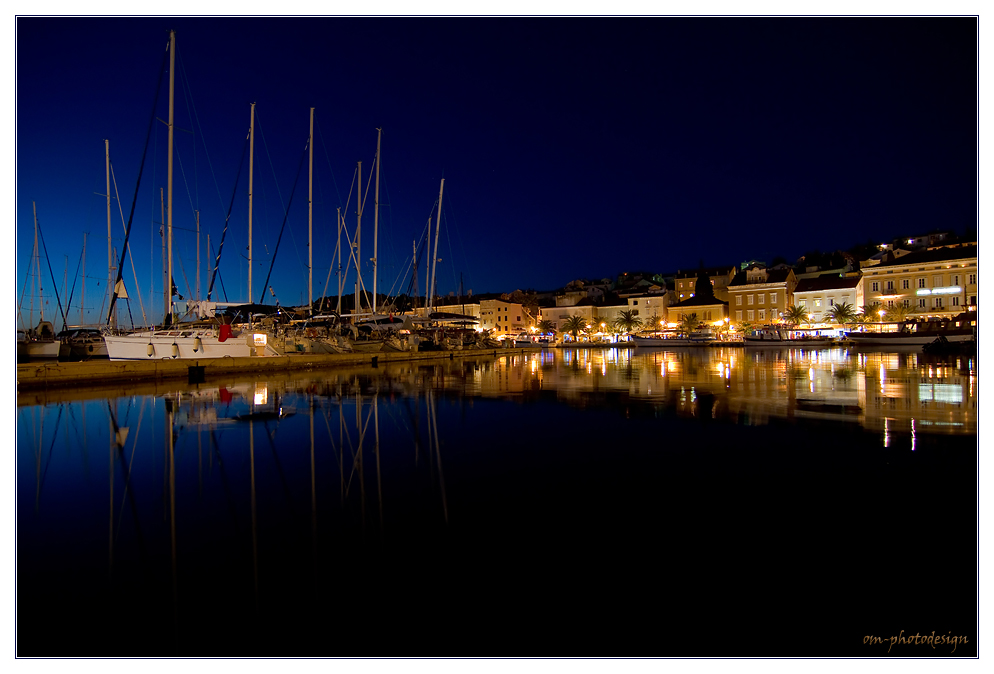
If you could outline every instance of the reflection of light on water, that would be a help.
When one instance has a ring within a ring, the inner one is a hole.
[[[890,444],[889,419],[885,417],[884,420],[884,447],[888,448]]]
[[[911,420],[911,451],[915,451],[916,432],[915,429],[915,420],[913,417]]]
[[[257,405],[263,405],[267,403],[268,397],[268,390],[266,384],[256,384],[254,395],[254,403]]]

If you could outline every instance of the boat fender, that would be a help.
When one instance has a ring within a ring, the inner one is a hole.
[[[154,347],[152,343],[150,342],[147,347],[147,355],[151,358],[154,354]]]
[[[174,342],[171,346],[171,351],[173,359],[174,358],[178,357],[179,353],[178,345]]]
[[[202,351],[202,341],[200,337],[199,336],[195,338],[194,343],[194,352],[197,352]]]

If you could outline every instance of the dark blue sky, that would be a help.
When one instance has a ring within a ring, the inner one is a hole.
[[[809,249],[827,250],[939,228],[963,231],[977,227],[977,24],[974,18],[413,18],[210,19],[20,18],[17,22],[17,299],[21,297],[32,246],[31,203],[35,201],[56,280],[74,275],[88,231],[86,304],[96,322],[107,264],[103,140],[107,137],[126,218],[130,208],[168,28],[177,32],[177,144],[174,226],[192,230],[196,207],[215,247],[235,184],[252,101],[257,103],[253,293],[258,300],[283,219],[305,146],[309,107],[316,107],[314,296],[323,289],[334,248],[335,207],[345,206],[357,160],[371,170],[378,126],[383,129],[378,290],[407,290],[412,241],[420,238],[445,177],[438,291],[457,291],[460,273],[475,293],[560,287],[574,278],[612,275],[635,268],[662,271],[784,256],[791,261]],[[165,127],[157,122],[135,214],[131,244],[143,299],[161,317],[158,188],[165,185]],[[270,284],[283,305],[306,301],[307,177],[304,164]],[[229,299],[245,300],[247,181],[243,173],[220,268]],[[178,228],[174,252],[179,292],[194,286],[194,235]],[[363,217],[363,258],[372,257],[372,193]],[[120,248],[124,232],[114,204],[114,244]],[[137,314],[130,261],[124,276]],[[165,88],[155,115],[166,118]],[[355,196],[347,220],[354,227]]]

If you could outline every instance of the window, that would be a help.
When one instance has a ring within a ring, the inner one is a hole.
[[[954,275],[950,278],[952,278],[951,285],[954,286],[958,286],[959,284],[959,275]]]
[[[821,299],[819,298],[817,299],[815,299],[815,306],[816,308],[820,308],[821,306]]]
[[[871,283],[871,291],[874,292],[878,292],[879,290],[879,283],[875,281]]]
[[[959,306],[959,298],[958,296],[954,296],[953,298],[952,296],[952,306]]]
[[[759,294],[758,297],[758,304],[764,304],[764,301],[765,297],[763,294]]]
[[[834,300],[835,299],[831,298],[829,300],[829,306],[831,307],[835,306],[834,304]]]
[[[806,306],[806,300],[802,300],[804,299],[798,301],[798,306],[801,308],[805,308]]]
[[[740,295],[736,295],[736,304],[737,306],[741,306],[742,302],[742,296]]]
[[[908,299],[904,299],[903,302],[903,306],[906,307],[910,307],[910,300]]]
[[[889,300],[888,302],[888,306],[889,308],[893,308],[894,306],[894,302],[893,300]]]
[[[516,316],[516,321],[521,321],[521,317],[520,316]]]
[[[909,289],[910,284],[909,279],[903,279],[902,282],[902,289],[906,289],[905,290]]]
[[[943,285],[942,280],[942,276],[940,275],[936,275],[934,276],[933,277],[933,288],[937,287],[941,287]]]
[[[942,298],[938,296],[934,298],[935,302],[935,308],[942,308],[943,306],[942,302]]]
[[[919,308],[923,308],[922,309],[926,308],[926,299],[924,298],[920,298],[919,301]]]
[[[633,300],[633,306],[637,306],[638,304],[638,300]]]
[[[750,305],[753,305],[754,303],[754,295],[750,294],[748,297],[748,301],[746,302]]]
[[[754,318],[754,313],[756,313],[752,310],[748,310],[747,314],[748,316],[748,320],[753,322]]]
[[[970,299],[970,305],[972,306],[976,306],[977,302],[976,301],[976,296],[971,296]]]
[[[777,301],[777,294],[775,293],[771,293],[770,296],[770,303],[771,305],[775,305]]]
[[[635,309],[633,311],[632,309],[632,314],[636,316],[639,315],[639,310]]]
[[[758,310],[758,319],[761,320],[765,320],[765,309],[762,309]]]
[[[918,278],[918,283],[917,287],[920,288],[925,288],[926,286],[926,279],[924,278]]]
[[[742,314],[743,314],[742,310],[737,310],[736,313],[736,321],[741,323],[742,321]]]
[[[888,280],[887,283],[887,290],[891,292],[894,288],[893,280]]]
[[[968,284],[971,285],[975,285],[976,283],[976,274],[970,274],[968,277]]]

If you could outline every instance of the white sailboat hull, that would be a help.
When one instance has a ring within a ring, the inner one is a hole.
[[[259,355],[274,356],[279,354],[266,341],[261,345],[256,343],[256,336],[261,335],[265,338],[265,333],[245,331],[238,335],[232,335],[221,341],[217,333],[212,329],[197,330],[145,331],[124,335],[108,335],[104,337],[110,360],[198,359],[252,357]]]

